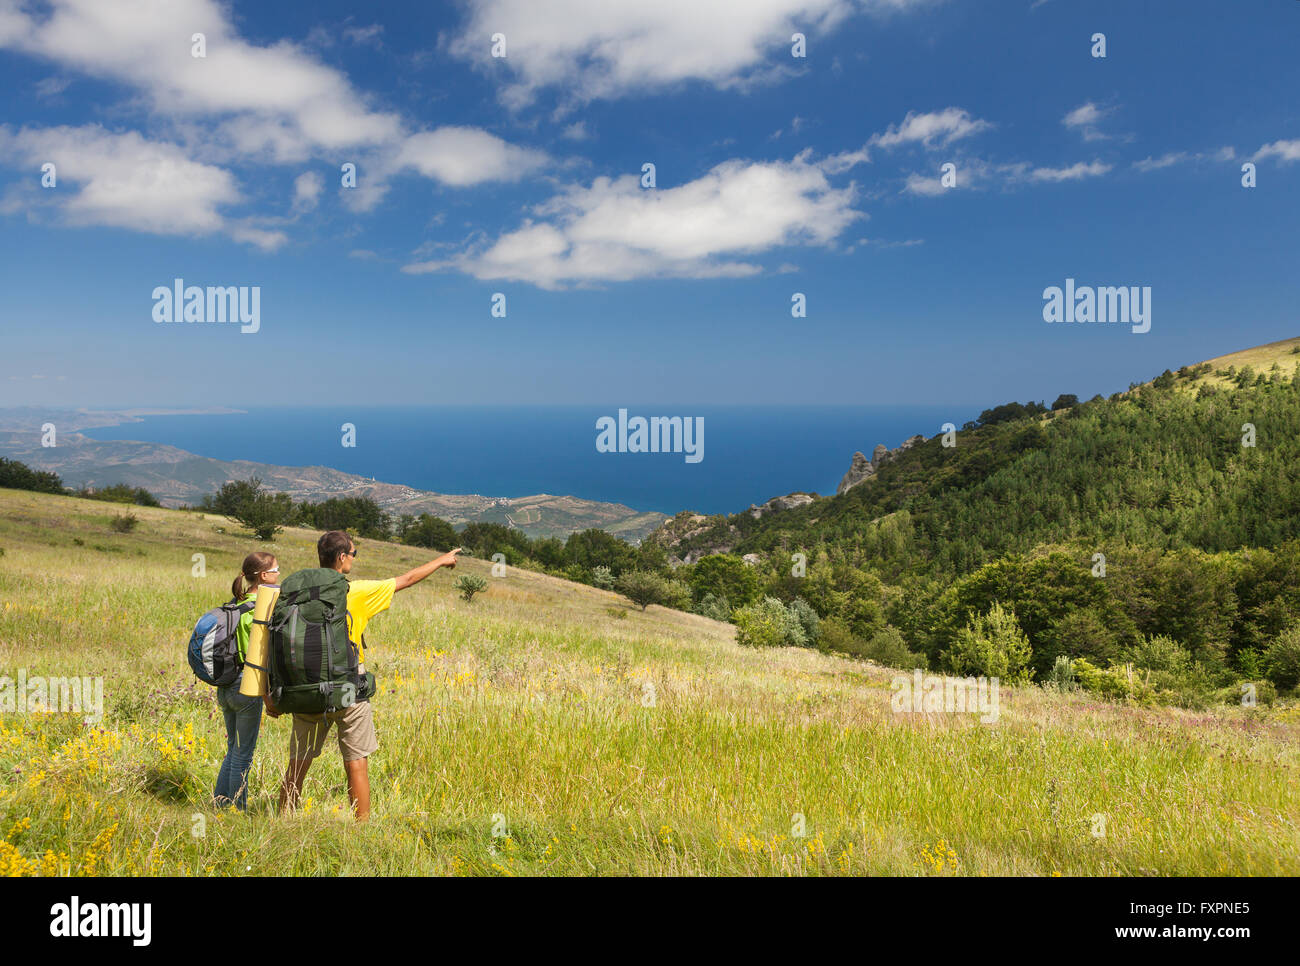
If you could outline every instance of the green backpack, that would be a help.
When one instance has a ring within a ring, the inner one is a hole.
[[[313,713],[340,711],[375,694],[374,675],[359,673],[358,648],[348,639],[347,579],[336,570],[320,568],[297,571],[284,580],[268,625],[270,635],[269,696],[280,712]]]

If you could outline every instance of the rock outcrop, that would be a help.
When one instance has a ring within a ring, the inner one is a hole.
[[[787,510],[806,505],[813,502],[817,499],[816,495],[800,492],[796,492],[783,496],[771,498],[761,506],[751,505],[748,512],[755,518],[759,518],[765,514]]]
[[[728,553],[741,538],[735,527],[727,523],[725,516],[707,516],[683,510],[645,538],[646,543],[663,547],[668,552],[670,565],[691,564],[703,557],[715,553]],[[705,537],[703,545],[680,553],[680,546],[685,541],[694,540]]]
[[[875,476],[881,466],[918,444],[925,441],[925,437],[915,434],[895,449],[890,450],[882,444],[874,447],[872,460],[868,460],[861,452],[854,452],[850,468],[843,477],[836,491],[837,495],[842,494],[862,482]]]

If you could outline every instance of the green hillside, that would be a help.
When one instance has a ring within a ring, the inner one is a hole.
[[[406,592],[369,626],[369,662],[382,684],[374,705],[381,746],[370,764],[375,809],[369,825],[355,829],[348,817],[341,765],[332,744],[306,780],[306,810],[282,819],[273,810],[287,748],[288,722],[264,720],[247,815],[215,813],[208,803],[225,740],[210,688],[195,681],[183,659],[184,642],[198,613],[224,599],[239,559],[256,544],[226,519],[165,509],[132,508],[140,523],[124,534],[111,527],[117,507],[61,496],[0,490],[0,675],[103,677],[105,717],[93,728],[73,714],[0,712],[0,874],[166,875],[371,874],[897,874],[901,875],[1298,874],[1300,721],[1295,709],[1226,707],[1207,713],[1113,705],[1082,693],[1004,687],[996,725],[969,714],[899,714],[891,708],[890,671],[801,648],[738,647],[732,626],[652,605],[643,613],[612,593],[515,568],[495,579],[483,561],[465,560],[462,568],[489,578],[490,588],[470,605],[458,599],[444,573]],[[362,540],[357,576],[387,576],[421,560],[413,548]],[[272,546],[285,570],[313,563],[314,532],[288,529]],[[195,553],[205,554],[206,577],[194,577]]]
[[[1000,604],[1010,607],[1032,646],[1031,675],[1042,681],[1062,656],[1102,664],[1152,660],[1151,671],[1171,662],[1181,668],[1182,683],[1164,688],[1176,700],[1198,703],[1212,692],[1267,675],[1282,692],[1295,688],[1300,662],[1300,388],[1294,339],[1163,374],[1150,383],[1043,414],[1039,406],[1012,404],[991,409],[956,433],[951,447],[938,435],[881,464],[878,473],[844,493],[779,512],[700,519],[682,515],[650,539],[678,557],[721,550],[758,560],[756,590],[730,608],[766,594],[788,601],[800,596],[831,622],[842,648],[873,655],[870,639],[891,634],[935,667],[957,667],[946,657],[969,622]],[[1173,656],[1167,660],[1134,655],[1152,646]],[[796,553],[807,559],[807,575],[795,573]]]

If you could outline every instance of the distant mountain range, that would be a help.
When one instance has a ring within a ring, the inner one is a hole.
[[[634,543],[658,527],[668,516],[657,512],[642,512],[623,505],[548,494],[510,498],[468,494],[444,494],[383,482],[322,466],[292,467],[238,460],[226,461],[203,457],[171,446],[135,441],[98,441],[85,436],[79,430],[136,422],[143,416],[235,412],[228,409],[127,410],[115,411],[0,408],[0,456],[18,460],[37,470],[57,472],[67,487],[102,487],[120,483],[149,490],[166,506],[191,505],[229,481],[257,476],[269,490],[287,492],[295,501],[319,501],[336,496],[369,497],[393,515],[431,513],[457,526],[473,522],[491,522],[515,527],[530,537],[560,537],[589,528],[599,528]],[[56,446],[42,446],[42,425],[54,425]]]

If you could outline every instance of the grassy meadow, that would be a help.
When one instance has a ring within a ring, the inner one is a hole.
[[[132,533],[113,532],[111,519],[129,508],[63,497],[0,490],[0,676],[104,677],[104,719],[96,728],[70,713],[0,713],[0,874],[145,875],[713,875],[1300,875],[1300,707],[1185,711],[1118,706],[1032,687],[1002,690],[1000,721],[981,725],[976,715],[893,713],[889,670],[804,650],[742,650],[730,625],[653,606],[643,614],[612,593],[516,569],[493,579],[488,561],[470,560],[398,595],[391,610],[370,623],[368,663],[381,684],[373,706],[381,746],[369,762],[375,812],[364,827],[352,823],[334,735],[309,775],[300,812],[280,818],[274,808],[288,747],[289,718],[263,719],[247,814],[214,811],[209,801],[226,740],[212,689],[193,678],[183,646],[200,612],[224,600],[243,554],[261,546],[224,517],[129,507],[141,522]],[[428,558],[417,549],[362,540],[354,577],[391,577]],[[284,573],[314,564],[315,532],[289,529],[272,543]],[[489,589],[469,604],[453,592],[454,575],[468,571],[489,577]],[[206,555],[206,578],[192,575],[195,553]]]

